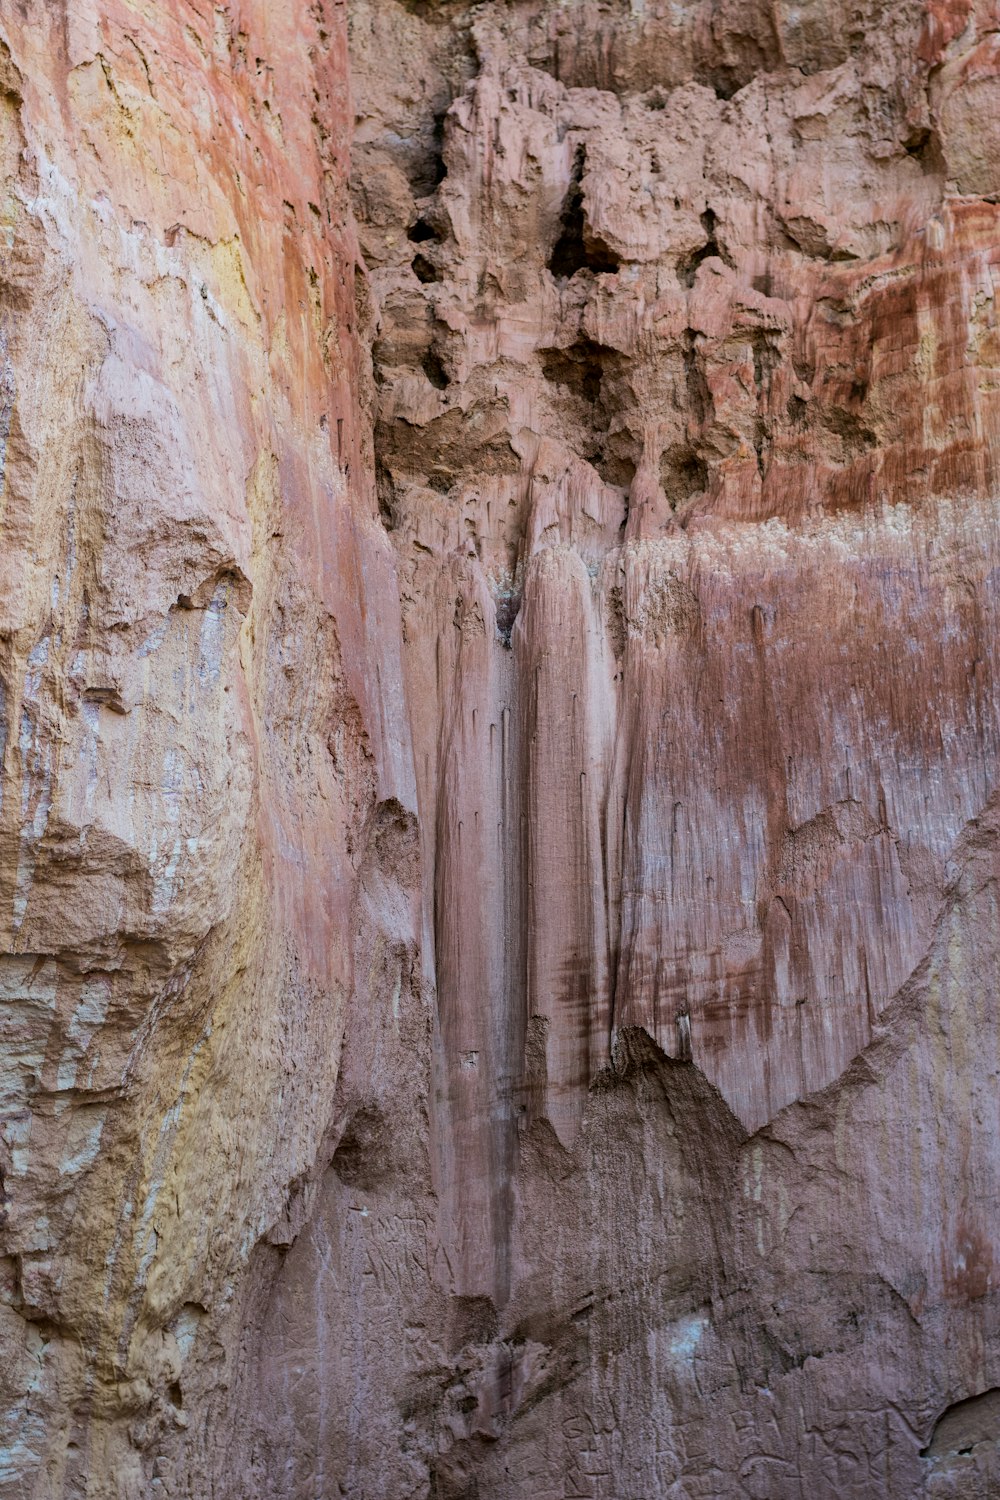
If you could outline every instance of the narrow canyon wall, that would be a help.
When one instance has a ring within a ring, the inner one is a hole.
[[[987,1499],[1000,1489],[1000,806],[1000,594],[1000,8],[991,0],[509,0],[233,0],[230,4],[0,3],[4,197],[0,241],[0,750],[0,1175],[4,1187],[0,1500],[154,1496],[209,1500],[843,1500]]]
[[[51,4],[0,5],[3,185],[0,249],[0,519],[0,745],[4,754],[0,831],[0,1171],[3,1187],[0,1491],[4,1496],[215,1494],[208,1476],[172,1483],[174,1461],[204,1430],[211,1393],[225,1387],[240,1338],[232,1303],[256,1250],[289,1242],[308,1212],[311,1175],[332,1122],[343,1040],[353,1009],[366,1007],[370,952],[398,953],[411,912],[385,851],[413,837],[414,783],[402,692],[399,615],[391,546],[378,519],[369,425],[364,416],[368,299],[349,218],[345,28],[340,6]]]

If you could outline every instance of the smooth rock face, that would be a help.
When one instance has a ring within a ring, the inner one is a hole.
[[[1,1500],[320,1500],[987,1499],[1000,1491],[1000,692],[1000,204],[1000,11],[991,0],[546,0],[470,5],[461,0],[0,2],[0,753]]]

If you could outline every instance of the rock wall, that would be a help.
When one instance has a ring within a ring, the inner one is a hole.
[[[211,1495],[210,1478],[172,1479],[184,1442],[202,1437],[211,1393],[224,1385],[240,1339],[232,1303],[252,1259],[289,1240],[308,1211],[311,1174],[330,1126],[344,1034],[353,1007],[364,1007],[374,923],[405,926],[404,900],[379,861],[396,828],[413,824],[414,784],[402,693],[399,616],[391,547],[378,519],[364,391],[367,301],[349,217],[345,32],[340,6],[45,4],[0,5],[4,187],[0,247],[0,427],[3,462],[0,633],[3,775],[0,815],[0,1168],[4,1196],[0,1488],[3,1497]],[[364,879],[386,884],[377,914],[365,905]]]
[[[5,239],[0,242],[3,800],[0,810],[5,1440],[0,1497],[186,1497],[192,1500],[689,1500],[991,1497],[999,1486],[1000,711],[997,676],[1000,450],[1000,12],[991,0],[384,1],[1,4]]]

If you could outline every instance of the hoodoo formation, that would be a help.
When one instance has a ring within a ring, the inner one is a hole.
[[[972,0],[0,0],[0,1500],[996,1500],[1000,1476],[1000,4]]]

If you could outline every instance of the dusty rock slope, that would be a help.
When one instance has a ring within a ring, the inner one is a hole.
[[[990,0],[349,0],[0,2],[0,456],[0,945],[0,1175],[3,1184],[0,1500],[166,1496],[202,1500],[856,1500],[985,1499],[1000,1492],[1000,861],[998,639],[1000,540],[1000,9]]]

